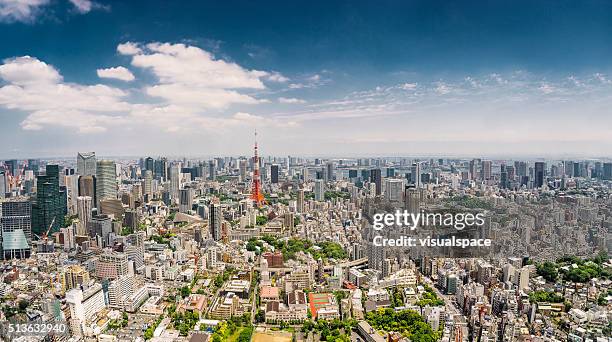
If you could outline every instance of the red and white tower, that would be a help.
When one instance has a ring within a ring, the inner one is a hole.
[[[257,138],[257,133],[255,130],[254,158],[253,156],[253,176],[252,185],[251,198],[257,206],[263,204],[264,198],[263,194],[261,190],[260,171],[258,151]]]

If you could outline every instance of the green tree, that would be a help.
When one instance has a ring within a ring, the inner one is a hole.
[[[541,276],[546,280],[550,282],[555,282],[559,276],[556,264],[548,261],[537,266],[537,274]]]

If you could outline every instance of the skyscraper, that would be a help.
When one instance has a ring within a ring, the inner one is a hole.
[[[93,201],[92,197],[88,196],[81,196],[77,198],[77,213],[79,220],[79,226],[78,224],[76,235],[81,236],[87,236],[88,227],[91,220]]]
[[[209,225],[212,239],[216,241],[221,240],[221,219],[222,221],[221,212],[221,206],[215,203],[211,203],[210,207],[209,216]]]
[[[154,172],[155,170],[155,162],[153,158],[149,157],[148,157],[144,159],[144,167],[145,171],[149,171]]]
[[[189,187],[187,187],[183,189],[180,189],[179,206],[179,212],[183,213],[187,213],[188,211],[192,210],[193,204],[193,189]]]
[[[243,182],[246,180],[247,170],[247,161],[243,159],[239,159],[238,161],[239,175],[239,181]]]
[[[96,175],[96,168],[97,168],[95,152],[79,152],[77,155],[77,173],[82,176],[91,176]]]
[[[21,259],[29,257],[31,252],[31,242],[32,238],[31,223],[31,213],[32,209],[31,202],[25,199],[17,199],[0,202],[0,237],[2,254],[1,258],[5,260],[17,258]]]
[[[153,172],[150,170],[145,170],[144,176],[143,187],[144,194],[150,196],[152,195],[152,190]]]
[[[421,163],[417,162],[413,164],[411,168],[411,182],[416,186],[414,187],[420,188],[421,182],[421,169],[420,164]]]
[[[68,206],[67,210],[70,215],[75,215],[77,208],[77,201],[79,189],[78,182],[80,176],[72,174],[64,176],[64,181],[66,188],[67,194]]]
[[[403,198],[404,184],[403,179],[395,179],[389,178],[385,180],[385,196],[384,196],[387,201],[394,202],[401,202]]]
[[[565,161],[563,162],[564,166],[564,174],[568,177],[572,177],[574,176],[573,172],[574,168],[573,164],[575,163],[572,161]]]
[[[381,170],[379,169],[373,169],[371,170],[370,171],[370,182],[374,184],[375,184],[375,191],[377,196],[382,194],[382,181]]]
[[[534,177],[535,175],[535,180],[534,187],[539,188],[543,186],[545,177],[546,177],[545,168],[546,170],[546,164],[543,162],[536,162],[535,165],[535,172]]]
[[[405,209],[410,213],[416,214],[420,212],[420,190],[417,189],[411,186],[406,188],[405,193]]]
[[[315,190],[314,188],[315,196],[315,200],[318,201],[323,201],[324,199],[325,185],[323,180],[319,179],[315,180]]]
[[[214,160],[210,160],[212,161],[209,161],[208,174],[208,179],[213,181],[216,180],[216,171],[215,164]]]
[[[172,165],[170,168],[169,172],[170,182],[170,190],[171,198],[176,201],[178,201],[180,185],[180,169],[178,165]]]
[[[505,164],[502,164],[500,167],[500,187],[503,188],[507,188],[508,186],[508,174],[507,169]]]
[[[275,164],[271,165],[271,183],[276,184],[278,183],[279,177],[279,166]]]
[[[66,213],[66,193],[59,187],[59,166],[48,164],[44,175],[40,175],[37,179],[37,192],[36,197],[32,207],[32,230],[34,234],[43,235],[51,225],[50,233],[58,231]]]
[[[491,179],[492,162],[489,160],[483,160],[481,163],[481,180],[485,181]]]
[[[331,161],[326,163],[326,172],[325,172],[327,179],[326,177],[326,181],[333,181],[335,178],[334,163]]]
[[[304,191],[303,189],[299,189],[298,191],[297,200],[297,212],[299,213],[303,213],[304,211]]]
[[[40,160],[38,159],[28,159],[27,163],[26,170],[30,170],[33,171],[34,175],[38,176],[40,169]]]
[[[96,177],[96,206],[99,207],[100,200],[109,199],[116,199],[117,197],[116,165],[114,161],[108,160],[102,160],[97,162]]]
[[[6,174],[4,170],[0,170],[0,199],[1,199],[5,198],[7,190],[7,179]]]
[[[4,163],[6,167],[6,169],[11,176],[15,176],[19,174],[19,165],[17,160],[6,160]]]
[[[612,163],[608,162],[603,164],[603,179],[608,180],[612,180]]]

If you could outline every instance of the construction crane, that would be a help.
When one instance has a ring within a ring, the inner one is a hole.
[[[56,218],[54,216],[46,232],[41,236],[34,234],[38,239],[39,241],[39,251],[43,250],[43,252],[48,244],[48,236],[55,222]],[[41,249],[41,243],[43,247]]]

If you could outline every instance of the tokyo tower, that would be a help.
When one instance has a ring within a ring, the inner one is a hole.
[[[253,156],[253,175],[251,195],[250,198],[254,201],[256,205],[260,205],[264,202],[264,198],[263,194],[261,190],[259,161],[258,152],[257,137],[257,133],[255,130],[254,158]]]

